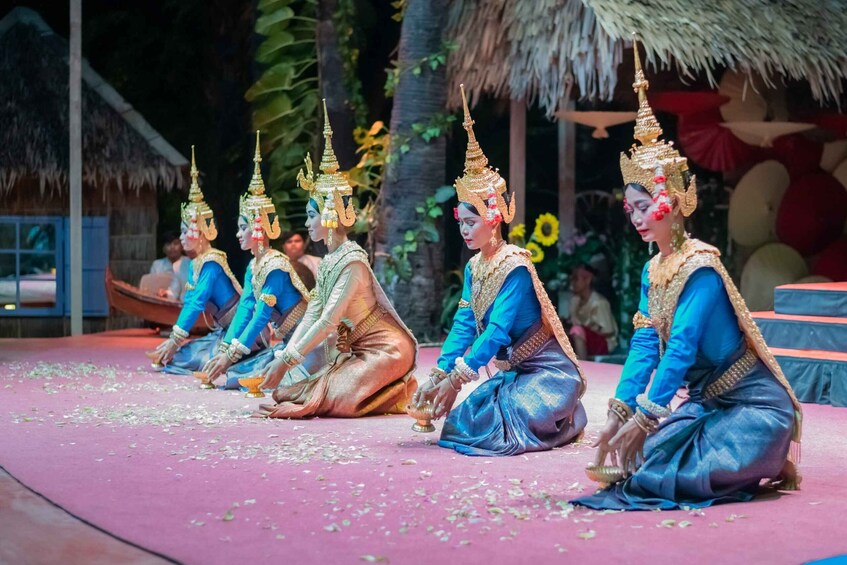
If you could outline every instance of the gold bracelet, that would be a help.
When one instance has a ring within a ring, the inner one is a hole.
[[[609,414],[613,414],[620,419],[625,424],[633,415],[632,409],[622,401],[616,398],[610,398],[608,402]]]
[[[175,324],[169,337],[177,347],[181,347],[186,341],[190,334]]]
[[[644,431],[648,435],[655,433],[657,430],[659,425],[657,420],[649,417],[641,410],[636,411],[633,419],[638,427]]]

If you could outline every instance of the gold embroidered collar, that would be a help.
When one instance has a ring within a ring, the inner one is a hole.
[[[649,281],[652,286],[663,287],[667,286],[689,259],[697,253],[712,253],[719,256],[720,252],[712,246],[695,239],[686,239],[681,248],[681,249],[668,256],[664,257],[657,255],[651,259],[648,271]]]
[[[238,280],[232,272],[228,264],[226,253],[220,250],[214,248],[210,248],[205,252],[197,256],[192,262],[194,274],[195,285],[186,285],[187,290],[193,290],[198,279],[203,266],[208,262],[213,262],[218,264],[222,269],[233,285],[236,291],[240,294],[242,291],[242,287]]]
[[[284,253],[272,249],[268,251],[257,262],[255,259],[251,260],[253,291],[258,300],[268,275],[275,270],[280,270],[289,274],[292,284],[305,299],[309,300],[309,292],[295,271],[288,257]]]

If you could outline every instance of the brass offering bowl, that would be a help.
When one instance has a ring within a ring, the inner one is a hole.
[[[623,480],[624,476],[623,469],[617,466],[597,465],[589,465],[585,470],[587,477],[591,480],[603,484],[613,484]]]
[[[155,370],[160,370],[164,368],[163,364],[159,363],[159,353],[155,351],[148,351],[144,354],[151,362],[151,367]]]
[[[258,388],[265,379],[262,377],[248,377],[246,378],[239,378],[238,383],[242,386],[248,389],[248,391],[245,395],[246,398],[262,398],[267,395]]]
[[[197,379],[201,381],[199,388],[206,390],[211,390],[216,388],[215,385],[208,380],[208,375],[203,372],[193,371],[193,376]]]
[[[432,416],[434,407],[430,402],[418,405],[414,405],[410,404],[406,406],[406,413],[417,421],[412,426],[412,430],[421,433],[427,433],[435,431],[435,427],[432,423]]]

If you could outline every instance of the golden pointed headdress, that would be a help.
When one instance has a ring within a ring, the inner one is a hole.
[[[666,190],[669,197],[675,197],[685,218],[693,213],[697,205],[696,180],[694,175],[687,179],[688,166],[687,161],[673,146],[673,142],[666,142],[660,138],[663,132],[649,104],[646,94],[649,84],[644,76],[637,44],[637,40],[633,37],[633,46],[635,65],[635,80],[632,86],[638,97],[639,105],[634,132],[634,138],[639,141],[640,145],[633,144],[628,158],[625,153],[621,153],[620,162],[621,173],[625,184],[634,183],[641,185],[655,198],[659,197],[662,190]]]
[[[194,146],[192,144],[191,167],[190,171],[191,181],[189,192],[188,201],[181,205],[181,220],[188,225],[188,238],[197,239],[197,235],[201,232],[210,241],[214,240],[218,234],[212,210],[205,201],[198,181],[199,175],[195,160]]]
[[[239,214],[247,219],[248,223],[254,225],[254,236],[258,236],[256,227],[260,227],[263,232],[272,240],[278,238],[281,233],[277,213],[272,200],[266,194],[260,166],[262,160],[260,150],[260,131],[256,130],[256,145],[254,159],[254,172],[247,191],[240,199]],[[273,214],[273,221],[269,218]]]
[[[333,229],[339,226],[350,227],[356,222],[356,215],[352,200],[353,189],[344,174],[339,171],[339,165],[332,146],[332,131],[328,116],[325,98],[323,102],[324,122],[323,134],[325,139],[324,149],[320,165],[321,173],[314,177],[310,155],[305,157],[306,175],[301,168],[297,176],[298,185],[303,189],[309,192],[310,197],[317,202],[321,212],[321,222],[324,227]]]
[[[505,179],[500,176],[498,170],[488,166],[488,160],[482,151],[473,131],[474,122],[471,117],[463,85],[460,85],[463,104],[464,116],[463,126],[466,130],[468,135],[468,142],[463,176],[456,179],[455,184],[459,201],[473,205],[482,217],[488,222],[503,221],[507,223],[511,222],[515,214],[515,200],[508,191]],[[505,201],[508,195],[509,201]]]

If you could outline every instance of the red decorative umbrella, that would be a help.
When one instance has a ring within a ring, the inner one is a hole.
[[[814,264],[812,270],[814,274],[827,277],[833,281],[847,281],[847,239],[842,239],[833,243],[823,251]]]
[[[785,164],[793,180],[811,173],[819,172],[821,159],[823,152],[823,144],[812,140],[802,134],[793,134],[779,137],[773,141],[773,151],[781,162]]]
[[[738,139],[730,130],[721,126],[722,119],[720,113],[716,108],[705,112],[680,116],[678,121],[677,134],[684,155],[701,167],[714,171],[727,172],[735,170],[757,159],[760,151]]]
[[[847,215],[847,192],[838,180],[826,173],[812,173],[793,182],[786,192],[780,204],[776,224],[776,233],[780,240],[798,251],[805,256],[815,255],[841,236]]]
[[[649,101],[654,110],[676,114],[680,116],[694,114],[716,109],[730,100],[730,98],[713,91],[700,92],[678,91],[665,91],[649,95]]]

